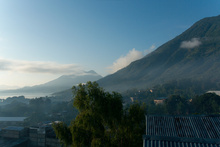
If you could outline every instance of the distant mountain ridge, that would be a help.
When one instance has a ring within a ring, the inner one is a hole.
[[[44,84],[28,87],[21,88],[19,89],[11,90],[1,91],[1,93],[16,93],[20,94],[27,93],[42,93],[51,94],[57,92],[58,92],[69,89],[73,86],[78,84],[80,83],[84,83],[88,81],[95,81],[103,77],[95,72],[95,71],[92,70],[87,72],[86,71],[84,72],[80,75],[64,75],[54,80],[48,82]]]
[[[4,85],[0,85],[0,91],[3,90],[7,90],[20,88],[17,86],[12,86]]]
[[[99,84],[106,89],[109,90],[121,91],[133,88],[143,89],[151,87],[158,84],[162,84],[172,80],[186,79],[205,80],[211,81],[216,84],[220,84],[220,18],[220,14],[219,16],[213,17],[205,18],[197,22],[192,26],[180,35],[171,40],[164,44],[154,51],[143,58],[139,60],[133,62],[128,66],[111,75],[105,77],[97,81]]]

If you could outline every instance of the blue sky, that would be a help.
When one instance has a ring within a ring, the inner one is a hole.
[[[44,83],[65,74],[80,73],[81,70],[94,70],[103,76],[110,74],[127,65],[132,61],[140,58],[180,34],[201,18],[220,15],[220,0],[168,0],[164,1],[160,0],[149,1],[143,0],[0,0],[0,85],[19,86],[29,86]]]

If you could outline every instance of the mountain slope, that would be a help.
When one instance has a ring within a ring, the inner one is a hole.
[[[56,79],[51,81],[44,84],[34,86],[30,87],[26,87],[14,90],[10,90],[4,91],[2,92],[11,93],[17,93],[21,94],[26,93],[42,93],[51,94],[55,92],[64,91],[62,90],[70,89],[71,87],[80,83],[84,83],[88,81],[95,81],[103,77],[99,75],[95,72],[93,71],[84,72],[84,73],[80,75],[64,75]]]
[[[139,89],[147,88],[173,80],[183,79],[185,78],[190,79],[215,81],[215,83],[220,83],[220,20],[220,16],[216,16],[202,19],[196,23],[191,27],[180,35],[176,37],[172,40],[166,43],[161,46],[156,50],[143,58],[139,60],[135,61],[128,66],[113,74],[98,80],[98,83],[103,87],[108,90],[112,90],[121,91],[126,90],[132,88],[141,88]]]

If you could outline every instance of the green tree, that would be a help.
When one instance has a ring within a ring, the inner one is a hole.
[[[71,136],[72,136],[70,131],[66,124],[62,123],[64,122],[58,122],[60,123],[55,123],[54,122],[53,127],[57,136],[63,145],[64,144],[66,146],[70,145],[72,142]]]
[[[73,87],[73,91],[75,95],[74,101],[73,105],[79,110],[79,114],[71,123],[68,129],[70,130],[72,138],[71,145],[76,146],[98,146],[102,144],[108,144],[109,140],[105,134],[106,130],[113,128],[116,124],[120,122],[121,117],[123,109],[122,102],[122,98],[120,94],[114,92],[112,93],[106,92],[101,88],[100,88],[96,82],[87,82],[87,84],[81,84],[77,87]],[[57,136],[64,141],[61,137],[59,130],[56,130],[56,126],[55,128]],[[69,141],[64,143],[69,144]]]
[[[186,114],[188,110],[188,108],[187,99],[184,98],[178,95],[172,95],[167,99],[166,99],[165,103],[166,109],[168,113],[169,114],[173,114],[171,115],[176,114],[174,115],[179,114]]]
[[[71,123],[69,127],[62,124],[58,125],[57,123],[53,125],[57,136],[65,145],[78,146],[96,146],[94,147],[103,146],[136,146],[142,144],[142,136],[144,132],[145,120],[144,114],[145,107],[140,105],[136,103],[132,105],[127,109],[123,110],[122,97],[119,93],[113,92],[112,93],[106,92],[95,82],[88,82],[85,84],[81,84],[77,87],[73,87],[73,91],[75,96],[73,104],[79,111],[79,113],[75,119]]]
[[[193,113],[206,114],[219,114],[220,112],[220,96],[219,96],[214,93],[205,93],[205,94],[198,96],[197,96],[194,98],[192,100],[191,106]]]
[[[143,143],[142,136],[145,132],[145,111],[146,109],[145,104],[143,104],[141,105],[136,102],[125,109],[123,114],[122,119],[120,123],[114,131],[113,130],[111,135],[112,143],[112,144],[117,146],[124,147],[131,147],[142,146]]]

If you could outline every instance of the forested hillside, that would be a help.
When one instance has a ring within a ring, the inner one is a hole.
[[[108,90],[125,91],[125,90],[134,88],[141,89],[151,88],[152,87],[159,84],[163,84],[170,81],[177,80],[191,79],[196,80],[202,82],[212,83],[213,87],[219,87],[220,79],[219,74],[220,76],[220,16],[215,17],[205,18],[197,22],[191,27],[180,35],[176,37],[168,42],[164,44],[154,51],[143,58],[130,64],[130,65],[113,74],[99,80],[98,79],[98,83],[103,87]]]

